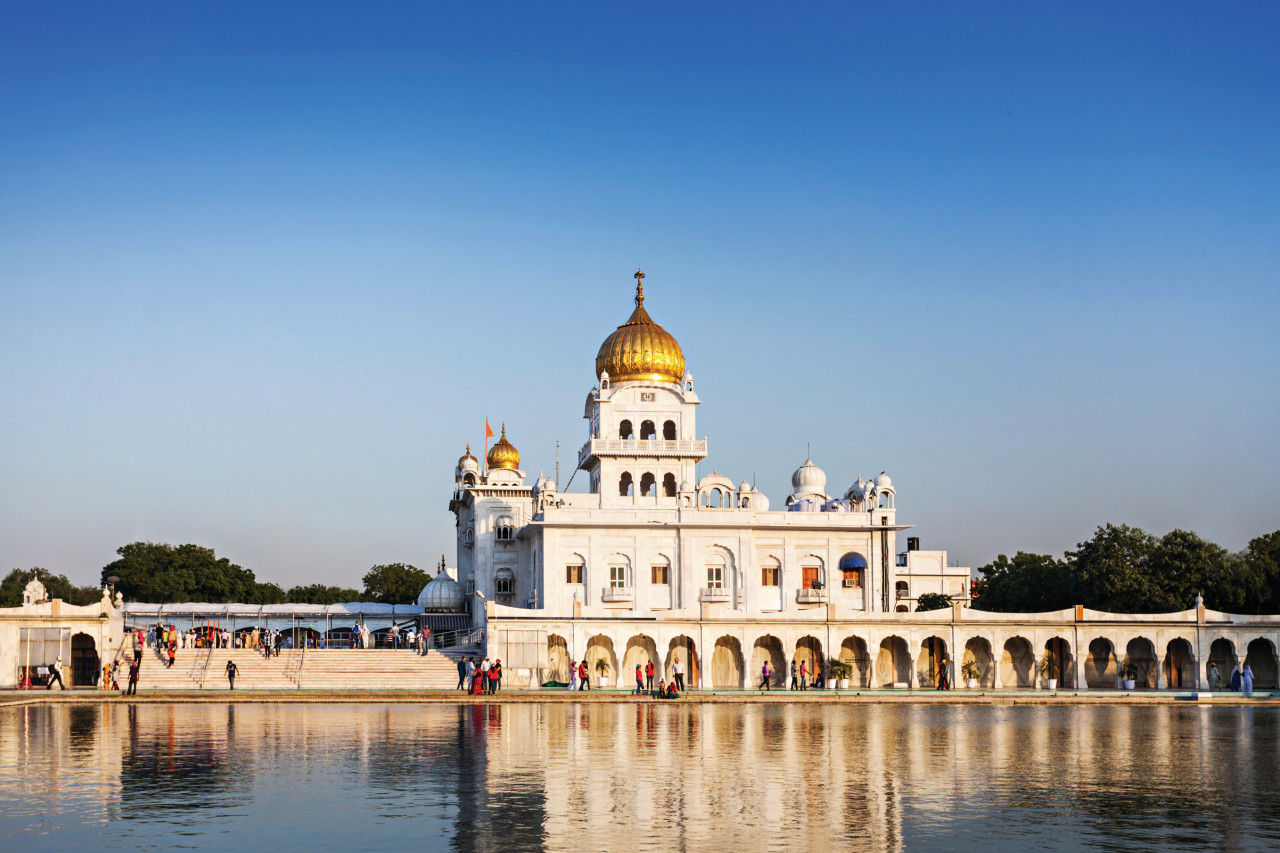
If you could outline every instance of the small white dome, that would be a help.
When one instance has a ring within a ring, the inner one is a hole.
[[[792,477],[793,493],[798,495],[812,493],[823,493],[827,481],[825,473],[813,463],[811,459],[806,459],[805,463],[796,470]]]
[[[882,471],[877,477],[875,482],[878,489],[892,488],[892,482],[890,477],[886,473]]]
[[[682,481],[680,487],[680,491],[684,492],[688,492],[693,490],[692,485],[687,481]]]
[[[744,480],[739,487],[739,493],[751,493],[753,490],[748,482]]]
[[[442,572],[424,587],[418,598],[417,604],[428,611],[438,611],[457,612],[462,610],[465,600],[465,595],[460,585],[446,574]]]

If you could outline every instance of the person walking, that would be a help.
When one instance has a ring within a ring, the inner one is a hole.
[[[431,646],[431,630],[429,625],[425,625],[420,633],[419,639],[422,649],[422,653],[424,656],[428,654]]]
[[[61,690],[65,691],[65,685],[62,678],[62,671],[63,665],[62,658],[59,656],[50,668],[50,673],[46,689],[51,690],[54,682],[57,682]]]
[[[1219,691],[1221,688],[1221,677],[1219,669],[1215,662],[1211,662],[1209,666],[1209,671],[1208,676],[1210,691]]]
[[[685,687],[683,666],[678,655],[674,657],[672,669],[673,681],[679,691],[684,693]]]
[[[578,671],[579,681],[579,690],[591,690],[590,686],[589,671],[587,663],[585,659],[580,662]]]
[[[948,663],[947,659],[942,659],[938,675],[936,690],[951,690],[950,677]]]
[[[495,693],[501,689],[502,673],[502,665],[500,659],[495,659],[494,668],[494,675],[492,679],[493,683],[493,689]]]
[[[577,661],[571,660],[569,664],[569,676],[568,689],[571,691],[575,691],[579,688]]]
[[[790,672],[791,679],[789,690],[795,690],[799,689],[798,683],[799,685],[798,664],[794,658],[791,663]]]
[[[808,674],[807,662],[802,661],[800,664],[799,674],[800,672],[800,690],[804,691],[808,689]]]
[[[126,695],[136,695],[137,688],[140,675],[140,656],[135,656],[131,661],[129,665],[128,682]]]
[[[643,668],[641,664],[637,663],[635,666],[635,677],[636,687],[633,695],[640,695],[644,690]]]
[[[766,660],[763,664],[761,669],[762,679],[760,686],[760,689],[767,690],[771,690],[770,679],[771,674],[771,669],[768,661]]]
[[[1241,690],[1245,693],[1252,693],[1254,684],[1254,674],[1250,665],[1246,661],[1241,676]]]
[[[167,663],[167,668],[172,668],[176,660],[176,655],[177,643],[176,639],[171,637],[168,648],[167,653],[168,658]]]
[[[1230,676],[1229,685],[1230,692],[1237,692],[1241,689],[1242,674],[1238,664],[1234,666]]]
[[[238,672],[238,667],[233,661],[229,659],[226,665],[226,675],[229,681],[230,689],[234,691],[234,682]]]
[[[457,670],[459,678],[456,690],[466,690],[467,666],[467,657],[460,657],[457,662]]]
[[[490,661],[488,657],[485,657],[480,666],[483,692],[486,696],[489,692],[489,681]]]
[[[111,690],[118,691],[120,690],[118,683],[118,676],[120,668],[120,662],[118,658],[113,660],[111,667]]]
[[[655,668],[652,660],[649,660],[645,667],[646,689],[651,692],[654,690],[654,682]]]

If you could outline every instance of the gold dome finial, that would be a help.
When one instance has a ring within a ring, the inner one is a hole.
[[[637,282],[634,310],[630,318],[605,340],[598,351],[595,368],[596,377],[607,372],[610,381],[615,383],[631,381],[681,384],[685,371],[685,360],[680,346],[673,336],[650,318],[644,306],[643,281],[645,274],[639,268],[633,275]]]
[[[505,433],[505,423],[503,423],[499,441],[488,451],[486,461],[490,469],[505,469],[514,470],[518,469],[520,461],[520,454],[513,444],[509,441]]]

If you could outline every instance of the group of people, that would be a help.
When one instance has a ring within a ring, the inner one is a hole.
[[[659,679],[659,684],[655,689],[654,680],[656,672],[655,666],[651,658],[644,665],[637,663],[635,669],[636,688],[634,695],[650,694],[663,698],[675,698],[685,690],[684,677],[684,668],[679,656],[675,655],[671,665],[671,680],[668,684],[665,678]],[[568,687],[569,691],[591,690],[588,660],[584,659],[580,661],[571,660],[569,664],[569,680]]]
[[[501,659],[485,657],[479,664],[469,656],[459,659],[457,665],[459,680],[457,688],[473,695],[491,695],[501,690],[502,670]]]
[[[1255,675],[1250,664],[1246,661],[1243,666],[1236,664],[1229,675],[1228,687],[1231,692],[1253,693]],[[1210,662],[1208,675],[1210,690],[1222,690],[1221,674],[1216,662]]]
[[[656,689],[654,683],[655,669],[652,659],[645,664],[636,663],[635,672],[636,687],[633,695],[650,695],[660,699],[677,698],[683,689],[683,683],[678,688],[673,672],[673,680],[669,683],[663,678],[659,679]],[[585,671],[585,661],[580,664],[581,669]],[[682,672],[679,679],[683,682]]]

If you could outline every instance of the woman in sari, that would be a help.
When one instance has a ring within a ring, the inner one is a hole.
[[[487,671],[483,668],[478,666],[473,674],[471,683],[470,694],[474,696],[484,695],[484,688],[483,681]]]

